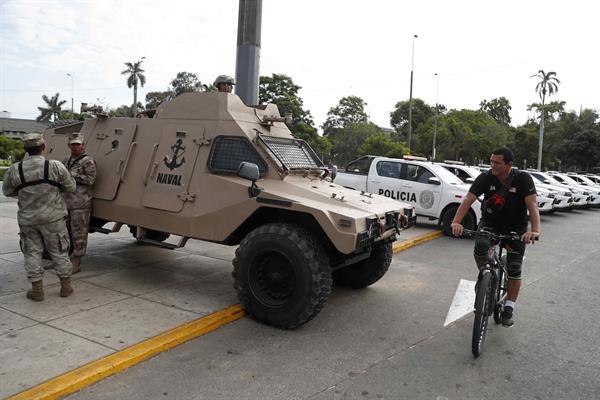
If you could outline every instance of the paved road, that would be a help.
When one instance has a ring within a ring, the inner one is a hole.
[[[599,327],[600,281],[598,270],[600,210],[588,210],[542,217],[543,237],[539,243],[528,248],[525,264],[525,285],[518,305],[516,325],[510,329],[494,326],[489,330],[483,357],[474,360],[470,353],[471,315],[445,328],[443,322],[460,279],[474,279],[475,273],[471,262],[472,241],[441,238],[396,255],[390,271],[384,279],[366,290],[356,291],[337,288],[318,318],[294,331],[277,330],[245,318],[158,356],[71,396],[78,399],[597,399],[600,391]]]

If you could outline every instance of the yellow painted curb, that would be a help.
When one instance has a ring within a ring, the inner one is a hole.
[[[443,236],[443,230],[439,230],[425,234],[397,243],[393,244],[393,252],[396,253],[402,251],[420,244]]]
[[[164,333],[92,362],[8,398],[7,400],[36,400],[57,399],[79,390],[140,362],[159,353],[172,348],[184,342],[212,331],[222,326],[245,316],[245,312],[240,305],[234,305],[210,315],[184,324]]]

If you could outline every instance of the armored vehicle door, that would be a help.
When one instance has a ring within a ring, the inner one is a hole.
[[[47,158],[56,160],[61,161],[70,154],[70,150],[68,146],[68,135],[62,134],[54,134],[47,140],[46,149]]]
[[[94,198],[109,200],[113,200],[116,196],[118,188],[126,169],[137,127],[136,121],[132,119],[113,118],[98,123],[94,132],[88,139],[86,143],[86,153],[92,155],[96,161],[97,165],[97,175],[93,190]]]
[[[147,207],[176,212],[181,211],[185,202],[194,200],[194,196],[187,193],[193,173],[200,147],[210,144],[204,137],[204,127],[197,124],[173,123],[165,126],[160,139],[160,143],[155,144],[153,156],[148,165],[144,181],[146,188],[143,195],[142,204]]]

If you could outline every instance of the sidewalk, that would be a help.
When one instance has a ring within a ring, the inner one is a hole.
[[[232,285],[231,262],[236,248],[192,240],[183,249],[171,250],[137,244],[126,229],[112,235],[90,234],[87,256],[82,261],[82,272],[73,277],[74,294],[68,298],[60,298],[58,280],[52,270],[46,272],[44,279],[45,301],[37,303],[27,300],[24,293],[30,286],[26,278],[18,242],[18,227],[16,221],[17,201],[0,196],[0,361],[0,398],[10,396],[75,368],[113,353],[169,330],[237,303],[236,294]],[[402,232],[399,239],[406,240],[436,230],[436,225],[425,224]]]

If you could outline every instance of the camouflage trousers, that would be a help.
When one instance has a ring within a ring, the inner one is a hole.
[[[72,265],[69,258],[69,240],[68,233],[64,218],[50,223],[34,226],[20,226],[20,246],[24,255],[25,263],[25,268],[29,282],[36,282],[43,278],[44,271],[42,267],[42,251],[46,248],[55,266],[56,274],[60,277],[71,277]]]
[[[91,209],[73,209],[68,211],[67,224],[71,241],[72,253],[75,256],[81,257],[85,255],[87,246],[89,223],[91,213]]]

